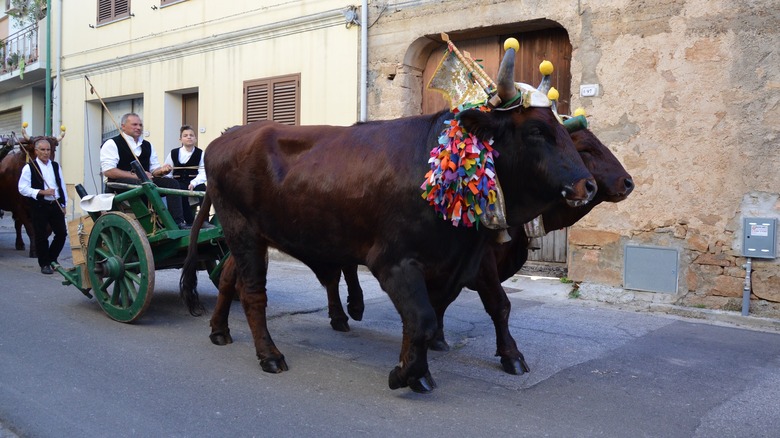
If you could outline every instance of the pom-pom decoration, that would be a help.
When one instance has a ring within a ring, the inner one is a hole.
[[[572,117],[582,116],[586,116],[585,108],[579,107],[573,112]]]
[[[460,125],[457,114],[464,109],[475,108],[481,111],[491,111],[488,107],[483,105],[479,106],[467,105],[454,109],[455,118],[445,121],[446,128],[441,132],[437,146],[431,150],[429,162],[431,170],[426,174],[426,178],[421,187],[423,191],[422,197],[432,205],[439,216],[457,226],[471,227],[478,223],[480,216],[488,212],[495,212],[497,193],[494,160],[499,154],[492,147],[492,139],[485,141],[468,132]]]
[[[66,130],[66,129],[65,125],[61,125],[60,127],[60,131],[65,132]]]
[[[22,123],[22,127],[25,128],[27,128],[29,126],[28,121],[27,123],[26,121]]]
[[[559,98],[559,93],[557,89],[553,87],[551,87],[547,94],[548,99],[550,99],[552,101],[557,101]]]
[[[553,66],[552,62],[551,62],[547,60],[543,60],[539,65],[539,69],[540,73],[544,76],[548,76],[552,74],[554,70],[554,66]]]
[[[504,50],[506,51],[510,49],[511,48],[515,50],[515,52],[519,51],[519,42],[517,39],[513,38],[509,38],[505,40],[504,45]]]

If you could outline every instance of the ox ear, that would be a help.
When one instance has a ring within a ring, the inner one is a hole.
[[[473,134],[478,138],[482,140],[489,140],[493,138],[498,126],[494,118],[490,116],[490,113],[485,112],[474,109],[469,109],[458,114],[458,119],[462,127],[468,132]]]

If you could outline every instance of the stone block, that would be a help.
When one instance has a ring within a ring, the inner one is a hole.
[[[727,297],[741,297],[743,292],[744,283],[743,279],[724,275],[722,275],[715,278],[714,286],[712,290],[712,295]]]
[[[598,230],[575,228],[571,228],[568,232],[568,239],[570,244],[575,245],[595,247],[601,247],[618,242],[621,236],[618,233]]]
[[[751,276],[752,290],[753,294],[762,299],[773,302],[780,302],[780,273],[772,273],[763,271],[752,272]]]
[[[731,258],[724,254],[714,254],[706,253],[702,254],[694,260],[694,263],[705,265],[715,265],[725,267],[734,265]]]
[[[701,236],[697,234],[691,234],[687,239],[687,244],[689,249],[701,252],[708,252],[708,242]]]

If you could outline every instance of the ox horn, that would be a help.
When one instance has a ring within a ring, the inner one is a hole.
[[[508,38],[504,44],[505,54],[500,65],[497,81],[497,88],[498,96],[504,104],[513,100],[519,91],[515,88],[514,75],[515,55],[517,50],[519,50],[519,42],[513,38]]]
[[[542,80],[537,88],[541,93],[547,94],[551,88],[551,75],[554,70],[554,66],[551,62],[547,60],[543,60],[539,66],[539,70],[542,75]]]
[[[28,125],[27,121],[22,124],[22,135],[25,140],[29,142],[30,141],[30,137],[29,136],[26,132],[26,128]]]
[[[64,137],[66,133],[66,129],[65,125],[61,125],[60,127],[61,135],[56,138],[58,145]]]

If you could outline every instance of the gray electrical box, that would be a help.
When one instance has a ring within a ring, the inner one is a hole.
[[[743,256],[754,258],[776,258],[776,236],[777,220],[774,218],[749,218],[747,217],[743,219]]]
[[[624,264],[623,283],[625,288],[643,291],[669,293],[673,294],[677,292],[679,255],[676,248],[636,245],[627,244],[624,248]]]

